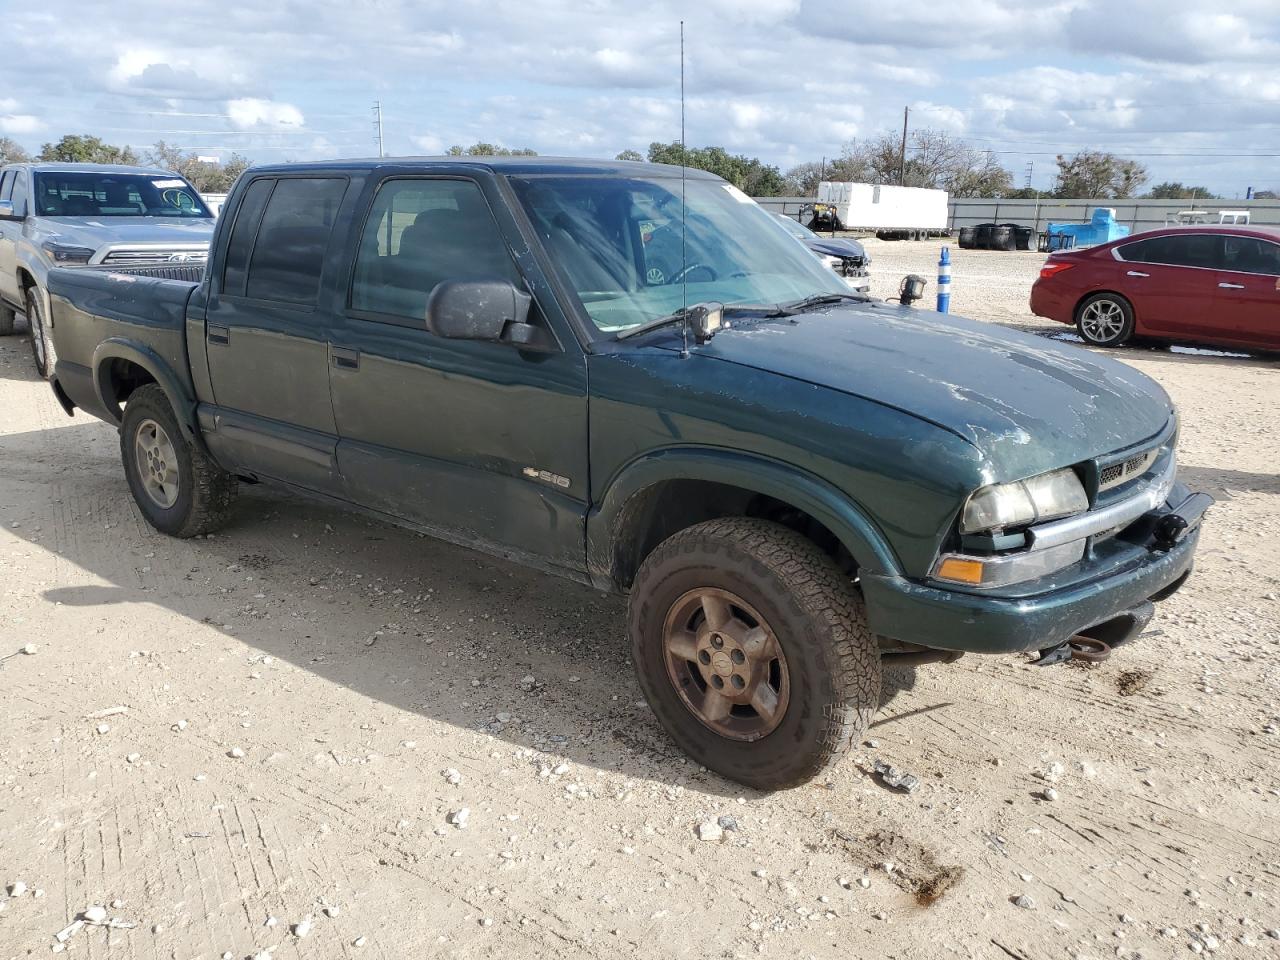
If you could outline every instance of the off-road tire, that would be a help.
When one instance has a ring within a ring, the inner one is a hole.
[[[1114,347],[1122,345],[1132,338],[1135,328],[1135,317],[1133,308],[1129,301],[1121,295],[1107,292],[1101,292],[1086,297],[1077,306],[1075,316],[1077,331],[1086,344],[1093,346]],[[1090,309],[1113,311],[1118,311],[1117,325],[1108,326],[1107,333],[1103,334],[1097,321],[1090,323],[1089,314]]]
[[[217,530],[226,523],[238,490],[238,482],[235,476],[226,472],[184,437],[164,391],[157,384],[146,384],[135,390],[128,398],[120,431],[121,453],[128,485],[138,507],[151,525],[161,532],[183,539]],[[175,502],[166,509],[155,502],[145,489],[135,451],[135,441],[139,428],[147,421],[153,421],[163,428],[177,455],[178,491]]]
[[[0,336],[6,336],[11,335],[15,332],[16,312],[13,308],[0,301]]]
[[[654,549],[643,562],[630,592],[629,623],[633,660],[641,688],[655,714],[677,745],[702,765],[734,781],[765,791],[795,786],[814,778],[840,759],[860,737],[880,704],[880,664],[877,639],[867,627],[861,596],[825,554],[807,538],[777,523],[750,518],[728,518],[704,522],[677,532]],[[664,650],[664,626],[669,610],[689,591],[708,587],[730,591],[752,605],[771,627],[785,656],[790,680],[789,702],[777,728],[750,743],[723,736],[710,729],[684,702],[667,672]]]
[[[42,304],[42,300],[38,288],[32,287],[26,292],[26,315],[30,332],[32,353],[37,373],[45,380],[52,378],[56,364],[56,355]]]

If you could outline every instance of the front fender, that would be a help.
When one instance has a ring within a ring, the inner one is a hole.
[[[123,412],[114,398],[115,394],[109,373],[111,360],[122,359],[136,364],[148,372],[165,393],[185,438],[203,446],[198,433],[195,416],[195,399],[186,389],[182,381],[160,355],[148,345],[123,338],[109,338],[100,343],[93,353],[92,364],[94,391],[104,410],[116,426],[120,424]]]
[[[747,453],[711,447],[678,447],[648,452],[619,470],[601,498],[587,516],[587,567],[594,581],[599,584],[611,584],[615,541],[628,505],[646,489],[668,480],[700,480],[719,483],[775,498],[812,516],[834,534],[854,558],[860,568],[877,575],[902,575],[899,561],[882,533],[854,500],[823,480],[792,465]]]

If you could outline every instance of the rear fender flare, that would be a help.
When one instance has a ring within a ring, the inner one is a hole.
[[[106,380],[109,361],[116,359],[123,359],[136,364],[148,372],[165,393],[185,438],[204,448],[197,429],[194,413],[195,401],[165,360],[148,346],[122,338],[109,338],[98,345],[93,354],[92,363],[94,391],[116,426],[120,425],[123,413],[111,390],[111,384]]]
[[[842,543],[863,571],[881,575],[901,575],[901,567],[891,546],[856,501],[825,481],[794,466],[760,456],[715,448],[684,447],[651,451],[620,469],[587,517],[587,566],[594,582],[615,590],[620,586],[613,582],[613,561],[620,524],[629,503],[648,488],[669,480],[699,480],[720,483],[777,499],[814,517]]]

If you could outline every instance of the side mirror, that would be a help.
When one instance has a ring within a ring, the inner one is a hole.
[[[432,333],[443,338],[495,341],[503,340],[504,329],[526,326],[531,303],[530,296],[517,290],[510,282],[503,280],[480,280],[476,281],[445,281],[438,284],[432,292],[426,304],[426,327]]]
[[[23,219],[15,214],[15,209],[12,201],[0,201],[0,220],[14,220]]]

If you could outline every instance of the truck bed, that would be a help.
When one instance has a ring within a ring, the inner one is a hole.
[[[186,345],[185,323],[188,303],[199,282],[195,280],[168,277],[167,272],[203,270],[203,264],[160,264],[119,269],[59,268],[50,271],[48,282],[52,336],[57,359],[54,377],[57,389],[74,405],[114,423],[120,414],[111,396],[110,384],[115,373],[129,363],[155,368],[153,378],[161,381],[161,369],[178,381],[170,385],[189,398],[194,396]]]

